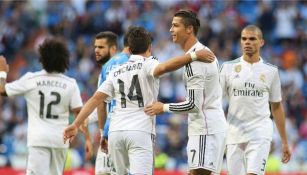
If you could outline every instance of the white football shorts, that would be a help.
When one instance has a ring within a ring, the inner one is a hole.
[[[226,141],[225,143],[226,133],[224,132],[220,132],[222,133],[219,133],[208,135],[189,136],[189,138],[187,148],[188,162],[189,170],[196,169],[205,169],[211,171],[215,173],[220,173],[222,165]]]
[[[107,175],[111,174],[110,163],[112,162],[110,162],[108,154],[107,154],[104,152],[102,152],[100,146],[97,151],[95,166],[95,175]]]
[[[26,175],[62,175],[64,171],[64,169],[66,158],[68,148],[59,148],[39,147],[35,147],[31,146],[28,151],[29,151],[28,155],[27,166]]]
[[[109,133],[109,140],[108,144],[109,154],[112,163],[111,164],[112,174],[120,175],[129,174],[127,173],[134,174],[141,174],[148,175],[153,174],[154,162],[154,154],[153,150],[154,142],[154,138],[152,134],[140,131],[114,131]],[[115,170],[117,172],[112,172]]]
[[[255,140],[244,143],[234,144],[229,144],[226,146],[227,154],[226,152],[227,164],[228,174],[231,175],[246,175],[247,173],[251,173],[259,175],[264,175],[265,171],[265,168],[269,153],[270,149],[271,141],[270,141],[266,139],[261,139],[263,140]]]

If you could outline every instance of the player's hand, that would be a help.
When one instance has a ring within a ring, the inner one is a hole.
[[[289,148],[288,144],[282,144],[282,162],[284,163],[288,163],[291,157],[291,152]]]
[[[163,106],[164,104],[160,102],[154,102],[153,104],[146,106],[144,110],[147,115],[152,116],[156,115],[157,114],[163,113]]]
[[[63,134],[64,142],[65,144],[68,139],[70,144],[74,138],[77,134],[78,132],[78,127],[74,124],[69,125],[67,128],[66,127]]]
[[[10,72],[9,71],[9,66],[6,61],[6,58],[4,56],[0,55],[0,71]]]
[[[106,138],[102,137],[101,136],[100,147],[101,151],[106,153],[107,155],[108,151],[108,140]]]
[[[216,56],[215,57],[214,53],[207,49],[202,49],[200,50],[199,50],[195,52],[197,57],[197,60],[202,62],[209,63],[213,62],[215,60]]]
[[[80,129],[82,133],[87,133],[88,129],[88,118],[80,125],[79,129]]]
[[[86,160],[90,160],[93,154],[93,151],[92,144],[90,140],[91,139],[86,139],[85,142],[85,158]]]

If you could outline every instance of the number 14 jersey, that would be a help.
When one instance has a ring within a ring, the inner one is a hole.
[[[112,70],[107,78],[99,88],[98,91],[102,92],[106,94],[110,97],[108,100],[111,100],[113,97],[116,101],[116,105],[113,111],[110,123],[109,133],[115,131],[130,130],[147,132],[148,133],[155,134],[155,118],[147,115],[144,111],[144,106],[151,104],[157,100],[158,93],[159,87],[159,79],[153,76],[153,72],[155,68],[159,63],[154,57],[145,58],[139,55],[131,55],[128,61],[124,64]]]
[[[14,96],[21,95],[25,97],[27,103],[28,121],[28,138],[27,136],[28,146],[38,146],[58,148],[67,148],[69,144],[64,144],[63,139],[63,132],[69,123],[69,110],[82,107],[82,100],[80,95],[80,91],[76,82],[75,79],[69,77],[59,73],[48,73],[44,70],[37,72],[29,72],[17,80],[6,84],[5,88],[8,96]]]

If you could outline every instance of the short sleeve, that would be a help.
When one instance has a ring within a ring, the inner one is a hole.
[[[144,69],[147,75],[149,75],[153,77],[155,76],[153,75],[155,68],[159,65],[159,61],[154,57],[150,57],[146,59],[149,59],[145,61],[144,64]]]
[[[223,94],[223,98],[224,97],[228,96],[226,85],[227,84],[226,81],[226,66],[224,63],[221,67],[220,72],[220,79],[219,79]]]
[[[203,72],[205,68],[203,63],[197,62],[193,63],[191,63],[186,65],[186,70],[187,78],[186,76],[187,83],[187,87],[190,89],[204,89],[205,82],[205,78],[206,78]]]
[[[15,96],[24,94],[29,91],[36,87],[36,84],[29,82],[30,80],[31,82],[32,73],[26,73],[25,75],[19,78],[19,79],[5,85],[5,90],[8,96]]]
[[[81,96],[80,90],[75,80],[74,82],[74,86],[72,94],[71,102],[70,103],[71,109],[76,109],[74,108],[82,107],[83,104]]]
[[[108,77],[99,87],[97,91],[107,94],[110,97],[108,98],[107,98],[106,102],[110,102],[115,95],[114,91],[114,87],[111,79],[111,76],[108,76]]]
[[[281,86],[278,70],[278,68],[274,73],[269,94],[269,101],[272,102],[280,102],[282,100],[281,93]]]

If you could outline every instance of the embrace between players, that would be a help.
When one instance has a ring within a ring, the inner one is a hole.
[[[151,55],[151,45],[152,39],[149,33],[142,27],[131,27],[125,35],[126,51],[125,59],[120,62],[116,62],[116,56],[113,57],[103,65],[115,65],[101,76],[98,89],[82,108],[73,123],[64,129],[64,141],[69,140],[77,135],[78,129],[97,107],[97,112],[100,130],[105,125],[108,115],[110,119],[108,132],[103,135],[101,147],[107,151],[110,159],[110,168],[100,171],[98,167],[103,165],[96,163],[96,175],[108,173],[122,175],[128,174],[139,175],[153,174],[154,165],[155,115],[165,112],[189,114],[187,151],[188,159],[188,173],[192,175],[220,174],[224,152],[226,147],[227,168],[230,175],[263,174],[270,149],[270,143],[272,139],[273,123],[269,116],[272,114],[282,141],[282,162],[287,163],[291,156],[286,136],[284,111],[281,102],[281,92],[280,81],[277,68],[264,61],[260,56],[260,49],[264,43],[261,30],[253,25],[246,26],[242,31],[240,40],[243,55],[239,58],[223,64],[220,69],[217,60],[212,52],[198,41],[196,37],[200,24],[199,20],[194,12],[187,10],[180,10],[174,14],[170,30],[173,42],[178,44],[186,54],[170,59],[163,63],[159,63],[156,58]],[[166,104],[157,101],[159,85],[159,77],[167,72],[173,71],[184,66],[184,73],[183,77],[187,92],[186,100],[182,102]],[[8,68],[4,57],[0,57],[0,94],[10,96],[30,93],[28,88],[21,93],[16,84],[6,83]],[[55,99],[52,103],[61,103],[62,95],[52,91],[42,92],[36,85],[31,85],[30,91],[38,88],[37,92],[41,98],[50,94]],[[99,47],[99,38],[95,38],[96,61],[102,60],[103,47]],[[229,102],[227,122],[222,107],[222,100],[224,96]],[[68,106],[80,107],[81,102],[68,100],[67,105],[63,103],[63,109]],[[30,115],[40,118],[41,111],[28,111]],[[52,74],[63,71],[55,70],[47,71],[42,74]],[[55,118],[60,116],[54,114],[53,113],[46,116]],[[37,156],[37,147],[34,147],[33,155]],[[31,171],[35,174],[39,171],[32,167]],[[78,88],[74,86],[74,92],[79,93]],[[108,53],[115,53],[110,47]],[[108,137],[108,150],[107,146],[106,137]],[[27,101],[28,108],[31,101]],[[47,114],[51,110],[47,107]],[[26,78],[34,79],[28,75]],[[104,60],[110,58],[110,54]]]

